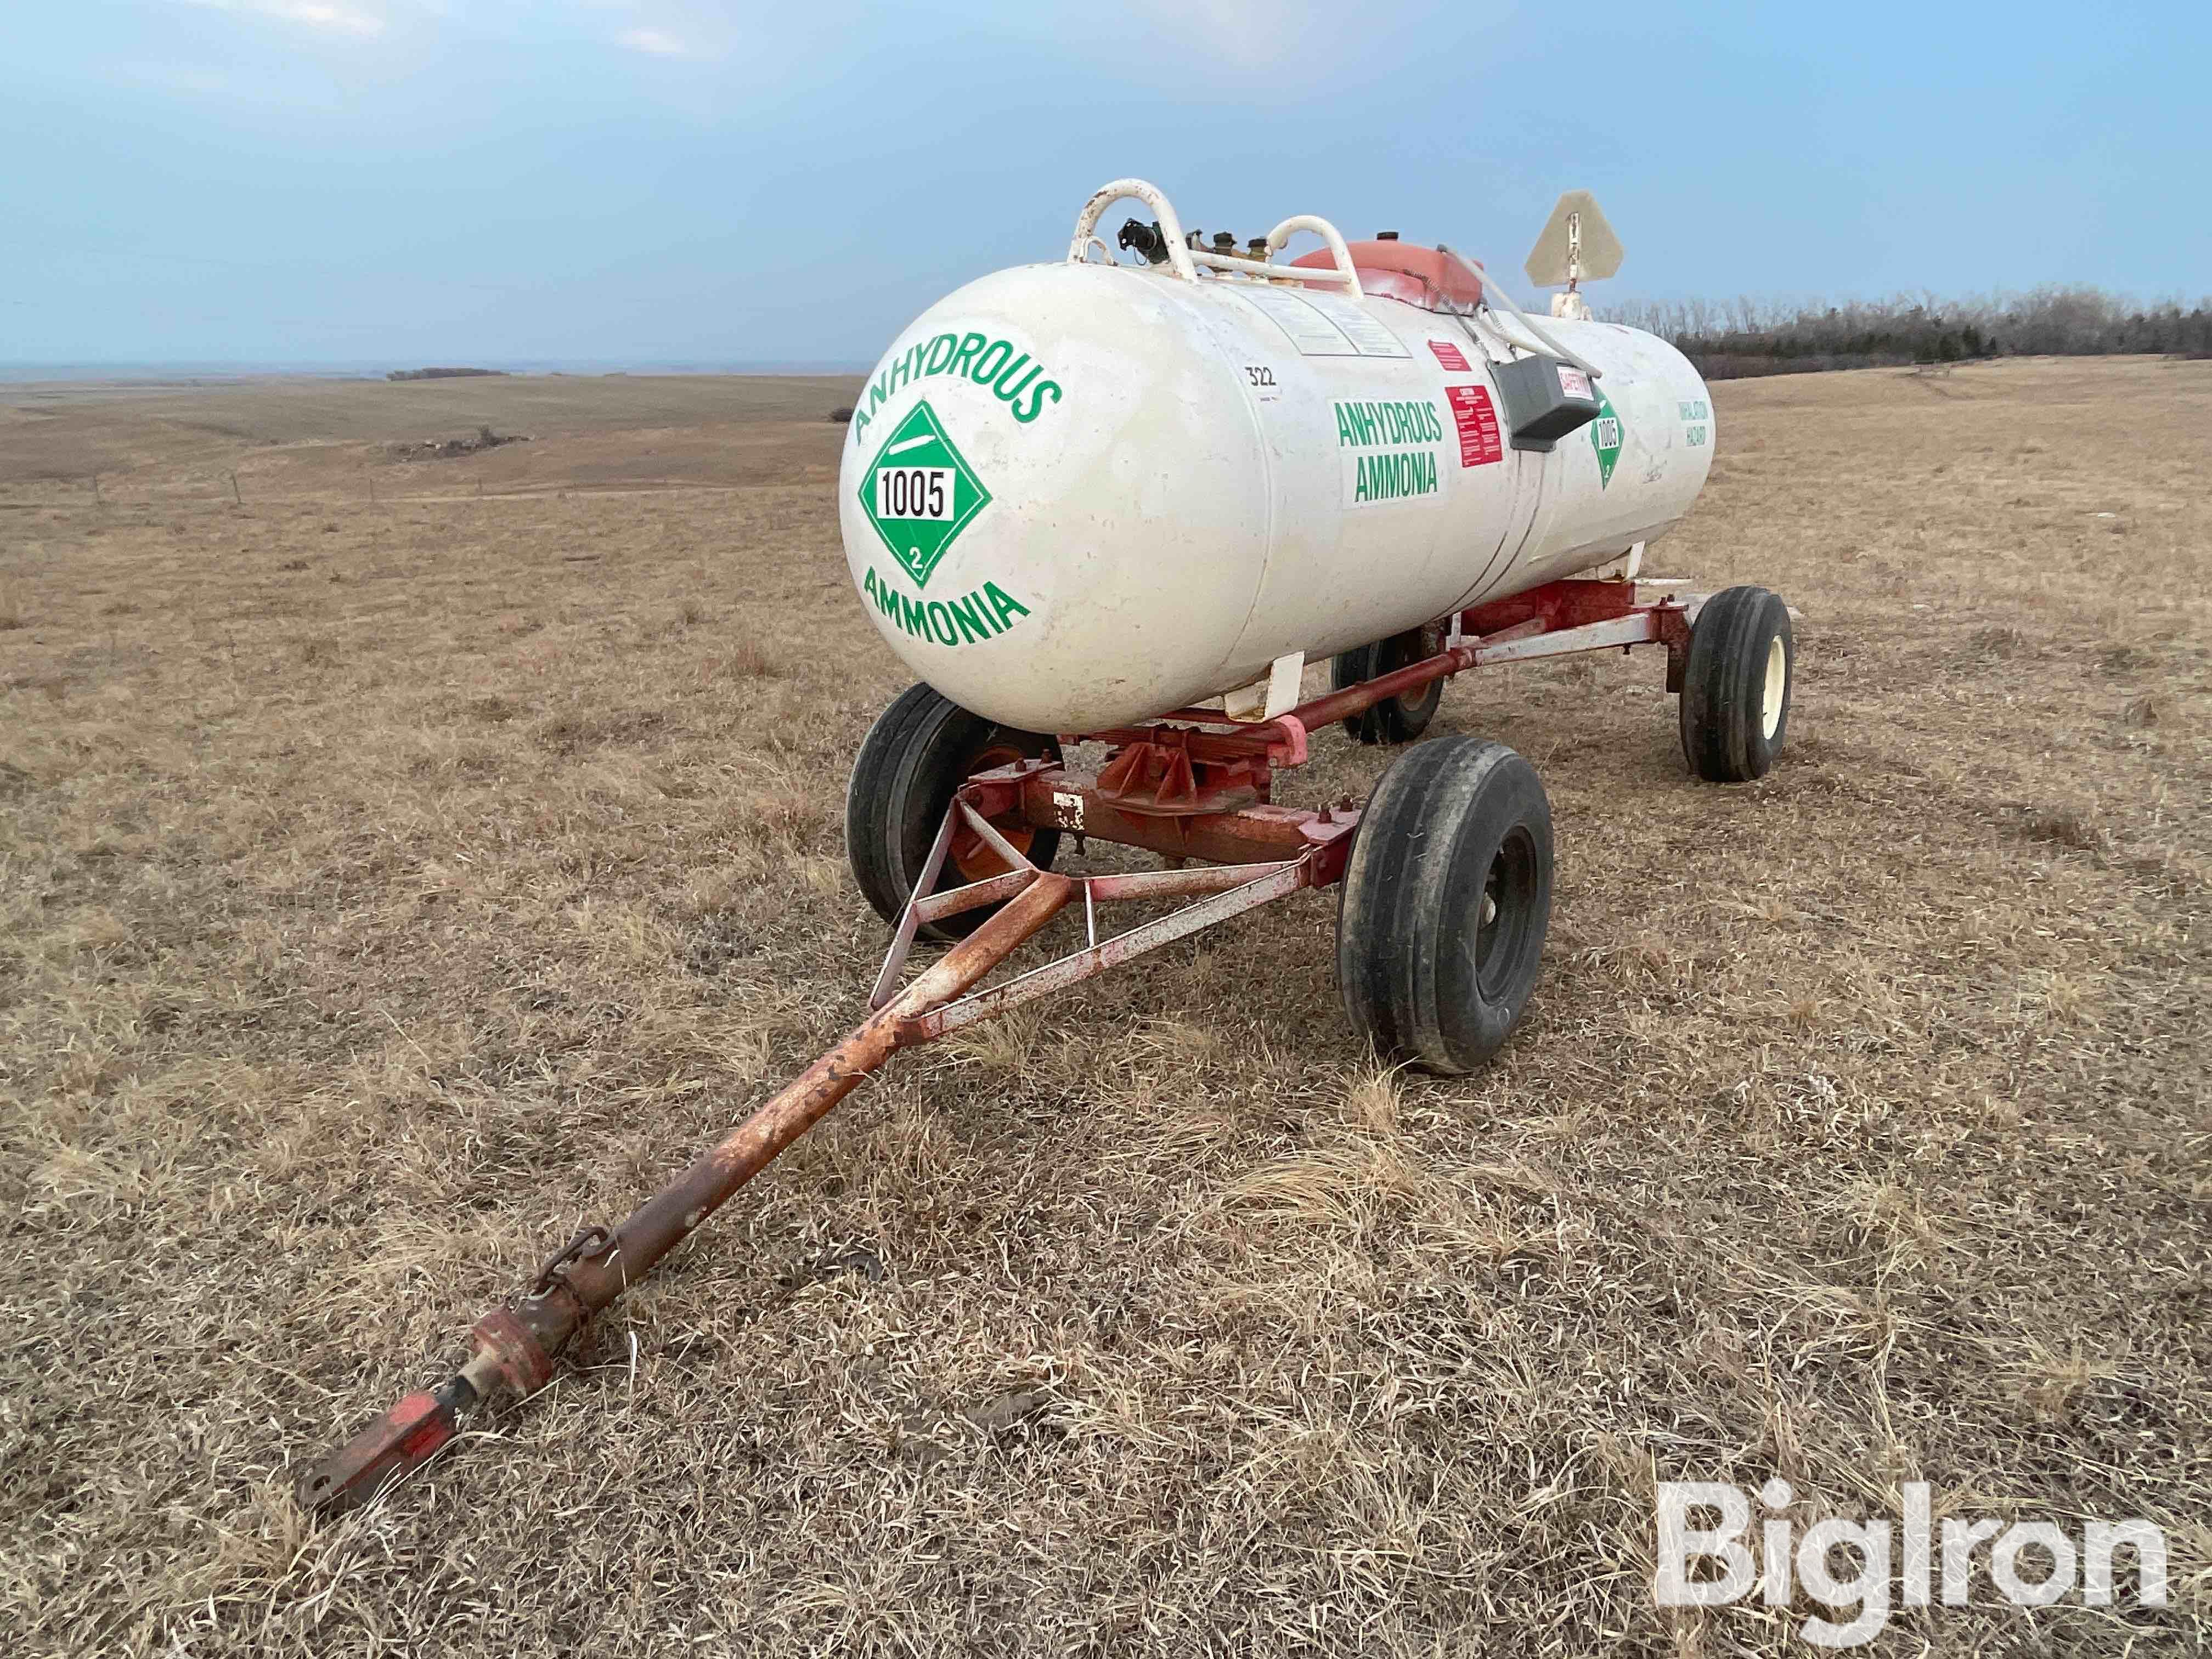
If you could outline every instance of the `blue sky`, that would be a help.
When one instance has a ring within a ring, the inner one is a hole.
[[[1058,256],[1086,192],[1117,175],[1148,176],[1168,190],[1189,224],[1252,234],[1292,211],[1462,246],[1513,272],[1560,189],[1594,189],[1628,248],[1616,296],[1874,297],[1904,289],[1972,294],[2079,280],[2151,298],[2212,293],[2212,120],[2202,78],[2212,55],[2212,5],[1987,4],[1422,4],[1386,0],[1097,0],[1085,4],[872,4],[862,0],[7,0],[0,72],[0,361],[872,361],[903,323],[959,282],[1002,265]]]

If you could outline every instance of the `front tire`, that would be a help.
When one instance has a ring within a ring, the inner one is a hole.
[[[1340,888],[1337,963],[1340,993],[1351,1022],[1386,1057],[1447,1076],[1471,1072],[1496,1054],[1523,1013],[1539,972],[1549,913],[1553,878],[1553,829],[1546,793],[1529,763],[1503,745],[1471,736],[1436,740],[1410,750],[1390,767],[1364,809]]]
[[[1794,675],[1794,640],[1787,606],[1778,596],[1759,586],[1740,586],[1723,590],[1705,602],[1692,628],[1679,702],[1682,748],[1692,770],[1706,781],[1741,783],[1766,775],[1784,744]]]
[[[845,824],[848,863],[860,892],[884,921],[896,926],[923,869],[955,791],[968,777],[1027,757],[1060,758],[1055,738],[996,725],[957,706],[923,683],[907,690],[876,720],[860,749],[848,784]],[[956,833],[933,891],[1003,872],[1006,864],[980,837]],[[994,822],[994,827],[1040,869],[1050,867],[1057,851],[1059,831]],[[998,908],[994,905],[922,925],[916,937],[945,942],[966,936]]]

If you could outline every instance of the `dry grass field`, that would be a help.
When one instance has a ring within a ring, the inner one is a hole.
[[[839,382],[476,381],[36,400],[0,410],[0,1184],[12,1264],[0,1291],[0,1621],[14,1653],[1721,1654],[1799,1651],[1796,1608],[1663,1612],[1651,1603],[1655,1480],[1790,1481],[1797,1516],[1891,1514],[1914,1479],[1954,1514],[2153,1519],[2172,1547],[2170,1607],[2013,1608],[1978,1575],[1972,1606],[1899,1613],[1878,1651],[2153,1655],[2212,1644],[2212,366],[2133,359],[1723,383],[1719,460],[1707,499],[1652,562],[1706,587],[1758,580],[1802,611],[1792,749],[1767,781],[1727,790],[1689,780],[1652,656],[1528,666],[1455,683],[1434,731],[1492,734],[1531,757],[1553,794],[1560,866],[1547,971],[1525,1027],[1492,1071],[1456,1083],[1377,1073],[1338,1012],[1326,897],[1275,905],[1000,1027],[909,1055],[861,1091],[598,1327],[563,1378],[380,1506],[314,1533],[290,1506],[287,1470],[459,1358],[465,1328],[585,1220],[611,1220],[859,1018],[884,934],[845,875],[840,815],[848,758],[903,679],[846,583],[833,509]],[[1384,757],[1332,732],[1285,800],[1365,790]],[[465,459],[399,462],[386,446],[488,424],[533,439]]]

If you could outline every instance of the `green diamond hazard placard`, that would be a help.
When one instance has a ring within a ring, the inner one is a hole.
[[[1600,471],[1601,489],[1609,484],[1620,454],[1623,438],[1622,424],[1606,395],[1601,389],[1597,393],[1598,414],[1589,428]]]
[[[869,466],[858,496],[870,520],[895,559],[918,586],[923,587],[953,541],[991,499],[989,492],[954,445],[927,401],[918,403],[894,429]]]

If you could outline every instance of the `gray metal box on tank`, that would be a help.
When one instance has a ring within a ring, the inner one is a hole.
[[[1599,414],[1598,394],[1588,374],[1567,363],[1548,356],[1533,356],[1492,366],[1515,449],[1550,453],[1559,439],[1587,424]]]

